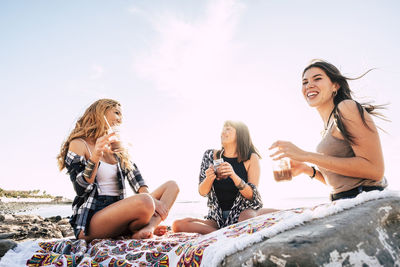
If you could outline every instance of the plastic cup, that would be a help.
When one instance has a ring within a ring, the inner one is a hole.
[[[119,128],[115,127],[111,127],[109,133],[115,133],[115,135],[110,138],[110,147],[113,153],[121,152],[123,149],[123,147],[120,136],[120,132]]]
[[[273,173],[275,181],[279,182],[284,181],[288,181],[292,180],[292,176],[290,163],[290,159],[288,158],[283,158],[279,160],[273,160],[272,163]]]
[[[223,178],[220,174],[218,170],[219,169],[219,165],[223,163],[225,161],[221,158],[219,159],[217,159],[213,160],[214,171],[217,177],[217,179],[219,179]]]

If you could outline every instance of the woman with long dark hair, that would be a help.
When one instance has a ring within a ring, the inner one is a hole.
[[[291,159],[292,176],[296,176],[302,173],[306,174],[332,187],[332,192],[330,196],[332,201],[345,198],[353,198],[363,191],[382,190],[388,185],[384,175],[384,162],[379,135],[371,115],[384,117],[375,111],[383,106],[368,104],[361,104],[353,99],[348,82],[351,78],[344,77],[335,66],[325,61],[315,60],[304,69],[302,77],[302,93],[309,106],[316,108],[323,121],[324,129],[322,133],[322,139],[317,148],[317,153],[308,152],[299,148],[289,141],[275,141],[269,149],[277,149],[271,156],[276,160],[286,157]]]
[[[252,142],[248,128],[244,123],[235,121],[225,121],[221,136],[222,149],[218,150],[210,149],[205,152],[202,160],[198,188],[200,195],[208,197],[208,203],[209,211],[205,219],[191,218],[186,218],[174,221],[172,226],[173,232],[194,232],[204,234],[209,233],[218,229],[250,218],[258,215],[273,211],[268,209],[260,209],[263,205],[257,187],[259,182],[260,172],[259,160],[260,156]],[[219,162],[219,166],[215,165]]]
[[[143,239],[152,237],[153,233],[159,235],[166,232],[166,227],[159,226],[160,222],[165,219],[179,192],[177,184],[173,181],[166,182],[150,193],[146,184],[136,165],[131,160],[126,148],[118,144],[115,132],[107,132],[114,127],[122,124],[122,115],[121,106],[117,101],[110,99],[99,99],[89,106],[83,115],[78,120],[74,128],[62,145],[60,152],[57,158],[60,171],[66,168],[74,187],[76,195],[72,205],[73,209],[73,214],[70,219],[76,238],[88,241],[98,238],[113,238],[123,235],[129,235],[135,239]],[[126,180],[136,194],[127,198],[125,194],[125,182]]]

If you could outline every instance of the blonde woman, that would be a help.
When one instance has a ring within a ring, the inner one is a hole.
[[[129,235],[135,239],[151,238],[155,234],[162,234],[166,231],[165,227],[158,226],[166,217],[176,198],[179,191],[177,184],[173,181],[169,181],[163,184],[151,193],[136,165],[131,162],[126,149],[121,147],[117,152],[110,149],[116,142],[115,133],[107,133],[109,127],[119,126],[122,122],[121,106],[117,101],[110,99],[100,99],[93,103],[76,123],[75,127],[62,145],[58,160],[59,170],[66,168],[76,193],[73,203],[73,214],[70,220],[76,237],[88,241],[99,238],[115,238],[122,235]],[[130,197],[125,197],[125,179],[136,194]]]

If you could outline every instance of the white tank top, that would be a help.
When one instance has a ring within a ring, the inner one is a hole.
[[[111,164],[104,162],[101,161],[100,165],[97,171],[97,182],[100,188],[100,192],[99,195],[118,196],[119,196],[119,190],[117,182],[117,164]]]
[[[110,164],[106,162],[100,161],[99,168],[98,166],[96,177],[97,182],[100,189],[99,195],[118,196],[120,195],[119,189],[117,181],[117,164]],[[90,156],[92,156],[91,150],[90,149],[88,145],[84,139],[80,138],[84,143],[89,152]]]

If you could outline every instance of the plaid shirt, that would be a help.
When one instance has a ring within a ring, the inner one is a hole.
[[[91,217],[94,215],[94,210],[96,206],[96,199],[100,191],[97,181],[95,176],[94,183],[89,184],[83,176],[83,172],[87,164],[87,161],[84,156],[79,155],[69,150],[65,159],[67,172],[70,176],[71,181],[73,184],[74,189],[77,194],[72,204],[73,213],[70,219],[70,223],[74,229],[74,233],[77,238],[81,230],[83,230],[86,236],[88,233],[88,228]],[[123,199],[126,195],[124,179],[127,179],[131,187],[135,193],[139,193],[139,188],[146,185],[135,163],[133,170],[127,170],[121,168],[120,160],[117,157],[117,181],[119,189],[119,198]]]
[[[257,210],[263,207],[262,200],[257,188],[254,184],[248,182],[247,184],[252,188],[253,192],[253,198],[250,200],[246,199],[239,191],[234,201],[233,205],[227,218],[225,221],[223,220],[222,211],[218,201],[217,196],[215,192],[214,186],[212,186],[207,196],[208,198],[207,205],[209,208],[208,214],[204,219],[210,219],[215,220],[219,228],[221,228],[238,222],[239,216],[242,211],[248,209],[252,209]],[[205,172],[213,162],[213,158],[214,152],[211,148],[205,152],[202,160],[200,173],[199,178],[199,185],[206,177]]]

